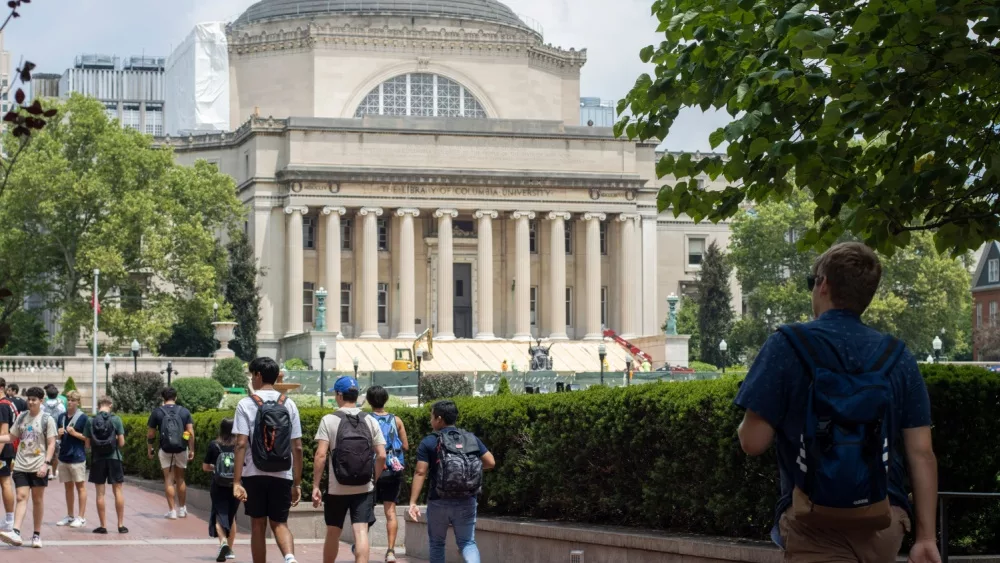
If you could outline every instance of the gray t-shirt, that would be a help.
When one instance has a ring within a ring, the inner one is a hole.
[[[27,412],[21,414],[11,429],[10,433],[13,437],[21,439],[14,463],[17,472],[35,473],[43,468],[47,454],[47,438],[55,438],[57,434],[55,419],[41,411],[36,417]]]
[[[374,489],[374,483],[370,482],[366,485],[353,486],[341,485],[336,479],[332,466],[337,434],[339,430],[341,419],[329,413],[323,417],[318,428],[315,439],[329,441],[329,478],[328,495],[352,495],[370,492]],[[371,415],[365,417],[365,421],[371,430],[373,438],[373,449],[378,446],[385,446],[386,441],[378,423]],[[341,408],[337,410],[352,415],[357,415],[361,412],[361,408]]]

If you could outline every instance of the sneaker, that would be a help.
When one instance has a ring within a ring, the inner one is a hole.
[[[230,549],[227,555],[226,556],[226,560],[234,560],[236,559],[236,555],[234,551]]]
[[[68,516],[56,523],[57,526],[62,527],[71,525],[76,519],[72,516]]]
[[[40,536],[36,535],[33,535],[31,542],[31,547],[34,548],[39,548],[39,549],[43,547],[42,542]]]
[[[0,540],[4,543],[15,547],[19,547],[23,545],[23,541],[21,537],[17,532],[11,531],[8,531],[0,533]]]
[[[216,560],[217,563],[225,563],[229,549],[227,544],[223,544],[219,546],[219,548]]]
[[[99,527],[93,530],[94,535],[95,534],[104,535],[108,534],[107,528],[103,527]]]
[[[177,513],[177,517],[180,518],[186,518],[188,514],[186,507],[187,506],[183,506],[178,509]]]
[[[86,525],[86,519],[79,518],[75,518],[73,522],[68,526],[71,528],[80,528]]]
[[[51,481],[56,479],[58,474],[51,472],[48,474],[48,480]]]
[[[165,514],[164,518],[172,520],[176,520],[178,517],[177,511],[176,510],[172,510]]]
[[[389,549],[386,554],[385,558],[385,562],[387,563],[396,562],[397,560],[395,556],[394,551],[393,549]]]

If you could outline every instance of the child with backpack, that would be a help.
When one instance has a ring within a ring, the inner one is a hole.
[[[396,508],[404,474],[405,460],[405,453],[408,449],[408,441],[403,421],[384,409],[389,397],[389,392],[380,385],[369,388],[366,395],[367,401],[373,410],[373,417],[378,423],[386,442],[386,461],[385,468],[375,486],[375,504],[381,503],[384,509],[388,539],[388,546],[385,562],[396,562],[394,551],[395,542],[398,532],[398,522],[396,516]]]
[[[218,538],[220,543],[216,561],[222,563],[229,559],[235,559],[233,548],[237,531],[235,519],[239,503],[233,496],[233,479],[235,468],[235,454],[236,438],[233,432],[234,418],[225,418],[221,421],[218,437],[209,444],[202,466],[203,470],[213,474],[210,495],[212,505],[209,523],[209,537]]]

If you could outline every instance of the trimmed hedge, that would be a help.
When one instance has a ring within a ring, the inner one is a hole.
[[[441,399],[463,396],[473,396],[473,390],[472,384],[464,374],[452,373],[440,374],[426,375],[422,376],[419,382],[420,390],[419,394],[421,403],[426,403]]]
[[[172,381],[172,385],[177,392],[177,403],[193,413],[217,409],[225,393],[223,386],[216,379],[206,378],[180,378]]]
[[[136,373],[123,372],[113,374],[111,394],[117,413],[148,413],[161,404],[161,392],[165,386],[165,382],[161,374],[154,372],[140,372]]]
[[[246,388],[249,383],[244,363],[240,358],[226,358],[218,361],[212,371],[212,378],[217,381],[225,388]]]
[[[654,528],[683,532],[765,539],[771,526],[778,489],[774,451],[754,459],[742,454],[735,431],[743,413],[732,404],[740,378],[727,378],[683,383],[654,383],[617,389],[597,387],[582,392],[536,395],[511,395],[456,399],[461,414],[459,425],[479,435],[497,458],[497,469],[486,474],[481,509],[484,513]],[[922,365],[930,394],[934,420],[935,447],[940,465],[941,491],[996,491],[1000,459],[997,438],[1000,434],[1000,377],[977,367]],[[1000,508],[982,501],[950,504],[951,546],[975,553],[1000,551]],[[157,480],[161,474],[156,461],[145,458],[145,416],[124,416],[127,432],[126,471]],[[412,474],[417,443],[430,431],[427,407],[393,410],[405,423],[411,448],[407,455],[407,471]],[[324,410],[301,410],[305,451],[304,488],[310,488],[315,432]],[[218,411],[195,414],[199,464],[222,418],[232,413]],[[197,470],[188,472],[191,483],[207,485],[210,477]],[[410,474],[399,497],[408,500]]]

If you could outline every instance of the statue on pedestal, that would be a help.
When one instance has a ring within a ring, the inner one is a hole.
[[[316,293],[317,303],[317,314],[314,325],[317,332],[326,332],[326,300],[328,293],[322,286]]]
[[[529,356],[531,360],[531,371],[551,371],[553,368],[553,362],[550,353],[551,345],[547,348],[543,348],[539,338],[535,346],[529,346]]]
[[[666,331],[666,335],[677,335],[677,306],[679,299],[675,294],[671,294],[667,299],[669,306],[669,310]]]

